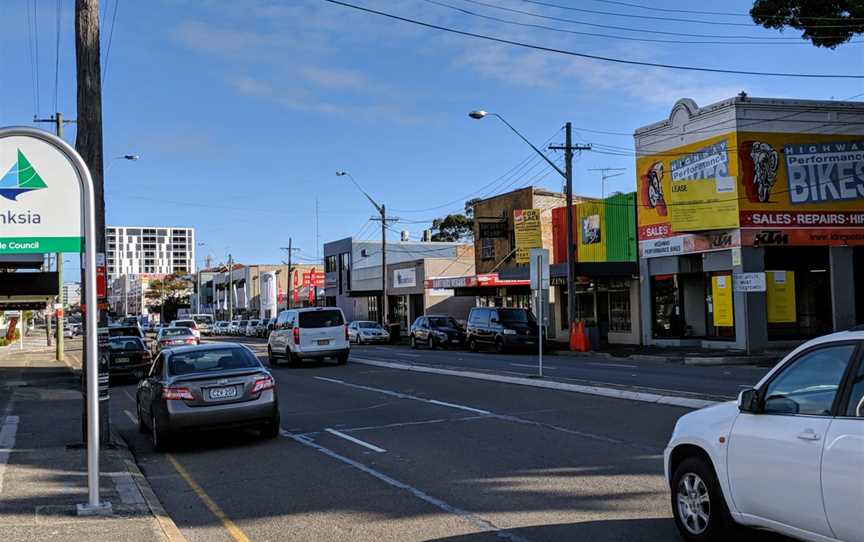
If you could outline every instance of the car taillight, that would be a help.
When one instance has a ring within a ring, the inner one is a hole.
[[[192,339],[187,339],[184,341],[186,345],[187,344],[197,344],[197,342],[194,338]]]
[[[160,344],[164,345],[168,345],[172,344],[173,341],[169,339],[164,339],[160,341]]]
[[[146,351],[142,353],[142,359],[145,361],[151,361],[151,353]]]
[[[348,341],[349,339],[348,327],[347,325],[343,325],[345,340]]]
[[[265,377],[257,379],[254,383],[252,388],[251,393],[255,393],[266,390],[275,388],[275,382],[273,378],[269,376],[265,376]]]
[[[293,330],[293,341],[295,345],[299,345],[300,343],[300,329],[296,326]]]
[[[183,387],[165,387],[162,391],[162,396],[164,400],[194,400],[190,389]]]

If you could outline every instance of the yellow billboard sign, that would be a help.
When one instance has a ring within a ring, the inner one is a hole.
[[[606,261],[606,243],[609,232],[604,232],[605,214],[605,202],[599,202],[584,202],[578,205],[578,209],[577,252],[577,259],[581,262],[601,262]]]
[[[793,271],[766,271],[767,322],[772,323],[795,323],[797,319],[795,289],[795,276]]]
[[[514,231],[516,247],[515,253],[517,264],[530,263],[530,249],[535,248],[542,248],[542,238],[541,213],[540,209],[516,209],[514,212]]]
[[[732,327],[734,324],[734,312],[733,307],[732,284],[731,276],[723,275],[711,277],[711,283],[713,310],[713,325],[716,327]]]

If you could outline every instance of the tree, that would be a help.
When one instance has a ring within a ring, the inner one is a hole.
[[[181,275],[175,274],[150,282],[145,294],[145,298],[154,302],[152,306],[154,308],[158,307],[161,314],[167,320],[171,320],[177,314],[177,309],[184,306],[188,307],[190,301],[192,289],[192,283]]]
[[[750,12],[753,21],[767,28],[782,29],[787,26],[803,31],[802,37],[811,41],[814,45],[833,49],[839,45],[848,42],[855,35],[864,33],[864,2],[857,0],[756,0]]]
[[[474,206],[477,202],[481,201],[480,198],[474,198],[465,202],[464,207],[464,214],[450,214],[442,218],[433,220],[431,229],[436,232],[431,237],[431,241],[448,242],[468,241],[473,240],[474,212]]]

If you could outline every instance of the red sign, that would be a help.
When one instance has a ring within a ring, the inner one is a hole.
[[[768,246],[864,246],[864,229],[825,228],[821,229],[813,228],[779,228],[773,229],[765,228],[763,229],[742,229],[742,245],[747,246],[761,247]]]
[[[97,290],[97,295],[98,299],[102,300],[107,298],[107,274],[105,265],[97,265],[96,268]]]
[[[299,302],[299,286],[293,289],[293,303],[295,303],[295,304]]]
[[[324,287],[325,283],[325,273],[320,273],[316,272],[316,268],[312,268],[310,272],[303,273],[302,285],[305,287],[313,286],[318,287]]]

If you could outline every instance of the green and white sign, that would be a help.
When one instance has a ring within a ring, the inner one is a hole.
[[[80,182],[75,168],[66,155],[50,144],[37,138],[16,135],[0,138],[0,215],[0,254],[62,252],[81,252],[83,247],[82,238],[82,219]]]

